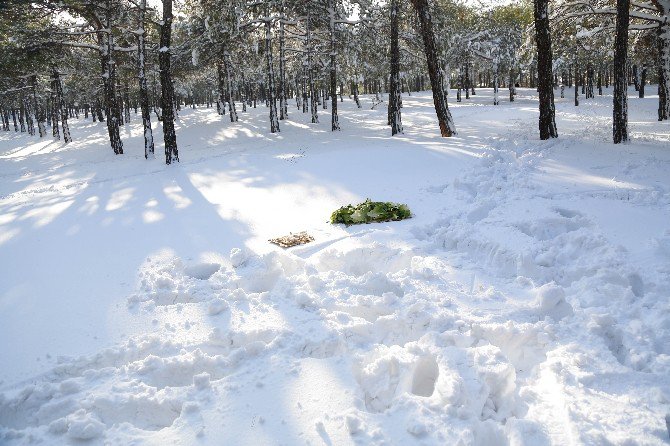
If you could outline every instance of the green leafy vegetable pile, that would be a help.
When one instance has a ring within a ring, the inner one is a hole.
[[[411,213],[407,205],[388,202],[374,202],[368,199],[366,201],[355,206],[351,205],[344,206],[332,213],[330,221],[334,224],[341,223],[348,225],[376,222],[399,221],[400,220],[411,218]]]

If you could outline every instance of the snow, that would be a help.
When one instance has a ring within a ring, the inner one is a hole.
[[[141,117],[121,129],[127,154],[116,157],[108,146],[105,124],[71,120],[72,144],[8,133],[0,133],[0,339],[0,444],[47,444],[380,444],[530,445],[561,444],[668,444],[670,411],[670,134],[667,122],[656,122],[657,97],[629,98],[631,144],[611,145],[611,92],[573,107],[571,98],[557,99],[558,140],[538,141],[536,92],[519,88],[516,102],[492,106],[492,90],[479,89],[472,100],[450,105],[460,135],[440,139],[429,94],[403,95],[404,134],[390,139],[384,107],[371,110],[371,97],[362,96],[362,110],[348,100],[339,104],[342,131],[333,133],[292,107],[279,135],[269,133],[266,107],[249,108],[235,124],[212,109],[182,110],[177,126],[181,162],[168,167],[144,157]],[[407,203],[414,214],[411,220],[346,228],[326,223],[334,208],[368,198]],[[270,238],[305,230],[316,238],[313,243],[285,250],[268,243]]]

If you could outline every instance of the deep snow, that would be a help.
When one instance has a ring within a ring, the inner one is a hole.
[[[491,90],[479,90],[471,101],[450,104],[459,133],[456,138],[440,139],[429,94],[403,95],[405,135],[391,139],[384,108],[372,110],[369,97],[358,111],[350,99],[340,104],[342,132],[329,133],[329,117],[320,109],[322,124],[313,125],[293,106],[278,135],[269,134],[265,107],[250,110],[234,125],[211,109],[183,110],[177,127],[181,163],[167,167],[158,159],[144,161],[139,118],[124,128],[125,156],[114,156],[106,142],[104,124],[72,121],[72,145],[8,133],[0,134],[0,340],[0,444],[236,444],[443,444],[466,445],[667,444],[670,392],[670,126],[655,121],[657,98],[629,99],[632,144],[611,145],[611,96],[583,101],[577,109],[569,99],[557,100],[559,140],[540,142],[536,134],[537,99],[533,90],[520,89],[517,102],[491,106]],[[409,221],[344,228],[326,223],[332,209],[368,198],[408,203],[415,216]],[[268,239],[304,229],[316,237],[315,242],[285,251],[268,243]]]

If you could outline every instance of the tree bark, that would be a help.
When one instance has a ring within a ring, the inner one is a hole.
[[[318,123],[319,121],[318,117],[317,98],[318,94],[315,87],[312,65],[311,31],[311,18],[309,10],[308,12],[306,22],[306,37],[305,41],[307,56],[307,65],[305,68],[308,76],[310,101],[311,121],[313,123]]]
[[[548,0],[534,0],[534,11],[536,38],[537,56],[538,83],[540,116],[539,121],[540,139],[545,140],[558,137],[558,134],[555,121],[555,113],[554,96],[552,76],[552,54],[550,28],[548,13]]]
[[[499,67],[497,55],[494,60],[493,75],[493,79],[494,101],[494,105],[499,105]]]
[[[119,128],[120,117],[118,114],[118,109],[117,98],[115,89],[116,69],[116,65],[113,57],[114,45],[114,38],[111,31],[112,1],[108,0],[105,3],[105,12],[104,23],[98,31],[98,38],[102,49],[101,54],[101,63],[103,83],[105,115],[110,143],[115,154],[123,154],[123,144],[120,137]]]
[[[390,63],[391,72],[390,75],[390,85],[388,111],[388,122],[391,126],[391,132],[393,136],[399,133],[403,133],[400,104],[401,98],[399,70],[400,72],[400,60],[398,34],[399,22],[399,13],[398,0],[391,0],[390,11],[391,16],[390,21],[391,58]]]
[[[178,152],[174,122],[175,118],[174,103],[174,88],[171,76],[171,36],[173,16],[172,9],[172,0],[163,0],[163,13],[162,24],[160,28],[159,63],[161,90],[162,123],[163,127],[166,165],[179,161]]]
[[[60,78],[60,74],[55,67],[53,68],[52,75],[54,80],[54,84],[56,93],[56,103],[54,106],[59,112],[61,123],[63,135],[63,141],[66,143],[73,142],[70,134],[68,122],[67,123],[68,116],[68,112],[66,104],[63,95],[62,84]]]
[[[274,80],[274,71],[271,40],[271,23],[268,19],[265,23],[265,47],[266,53],[267,75],[268,79],[267,92],[270,110],[270,121],[271,133],[276,133],[280,131],[277,113],[277,108],[275,87]]]
[[[227,96],[231,122],[238,122],[238,115],[236,111],[235,103],[234,99],[233,82],[230,68],[231,60],[230,56],[226,49],[224,49],[223,54],[223,61],[226,78],[227,92]]]
[[[331,107],[331,130],[333,131],[340,130],[337,99],[337,71],[336,58],[337,54],[336,41],[336,9],[334,0],[329,0],[330,37],[330,85]]]
[[[286,67],[285,41],[284,20],[284,1],[282,0],[280,7],[281,9],[280,19],[279,46],[279,101],[280,108],[279,113],[279,119],[282,120],[287,119],[288,115],[287,96]]]
[[[574,104],[575,106],[579,106],[579,73],[577,69],[575,69],[574,86]]]
[[[34,107],[37,124],[38,124],[39,136],[42,137],[46,136],[46,127],[45,123],[46,119],[45,115],[44,110],[41,106],[37,98],[37,76],[33,74],[30,78],[31,85],[33,98],[33,107]]]
[[[220,115],[225,115],[225,89],[224,72],[223,61],[219,60],[217,63],[217,87],[219,95],[217,101],[217,113]]]
[[[659,98],[658,121],[667,120],[670,116],[670,26],[666,20],[664,23],[660,24],[657,33],[658,67],[658,94]]]
[[[421,32],[433,94],[434,105],[440,128],[441,136],[448,137],[455,135],[456,131],[452,117],[448,107],[446,95],[443,86],[443,75],[440,69],[441,65],[439,61],[437,51],[431,16],[427,0],[412,0],[412,3],[418,14],[421,28]]]
[[[139,97],[143,126],[144,145],[145,153],[145,159],[151,158],[155,158],[155,148],[151,124],[148,90],[146,76],[146,68],[145,59],[146,55],[145,42],[145,22],[146,0],[141,0],[138,20],[139,24],[137,36],[138,54],[138,71]]]
[[[629,11],[630,7],[630,0],[617,0],[616,32],[614,54],[614,78],[613,119],[613,140],[615,144],[628,141],[627,93],[627,78],[626,68],[628,44]]]
[[[60,140],[60,131],[58,126],[59,116],[58,104],[56,91],[57,91],[55,79],[52,78],[51,83],[51,99],[50,103],[51,113],[51,117],[52,135],[55,139]],[[16,125],[16,119],[15,121],[15,127]]]

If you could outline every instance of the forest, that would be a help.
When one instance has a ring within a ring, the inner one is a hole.
[[[155,156],[151,120],[162,121],[166,164],[179,160],[174,123],[182,107],[212,107],[235,123],[248,107],[267,106],[269,132],[281,132],[280,123],[290,113],[309,113],[313,124],[319,122],[319,112],[330,115],[331,131],[340,130],[337,102],[346,96],[360,106],[359,94],[374,94],[379,102],[388,94],[388,119],[392,135],[402,132],[401,93],[432,89],[440,132],[445,138],[457,132],[443,90],[457,89],[456,101],[468,100],[480,88],[493,88],[493,105],[500,103],[499,89],[507,89],[512,102],[519,86],[539,89],[542,138],[557,136],[553,115],[553,89],[560,88],[561,98],[574,86],[575,106],[582,94],[587,100],[611,85],[615,86],[614,143],[627,140],[626,87],[633,84],[642,99],[648,82],[658,84],[658,120],[667,120],[670,109],[670,27],[667,23],[669,3],[664,0],[644,2],[587,2],[563,0],[555,2],[525,1],[488,7],[451,1],[376,2],[372,1],[187,1],[175,7],[170,0],[151,6],[144,1],[94,1],[28,2],[11,0],[3,2],[2,29],[1,103],[4,128],[45,137],[49,126],[53,137],[71,141],[68,120],[82,116],[106,123],[111,147],[116,155],[124,153],[119,128],[140,110],[145,134],[145,157]]]

